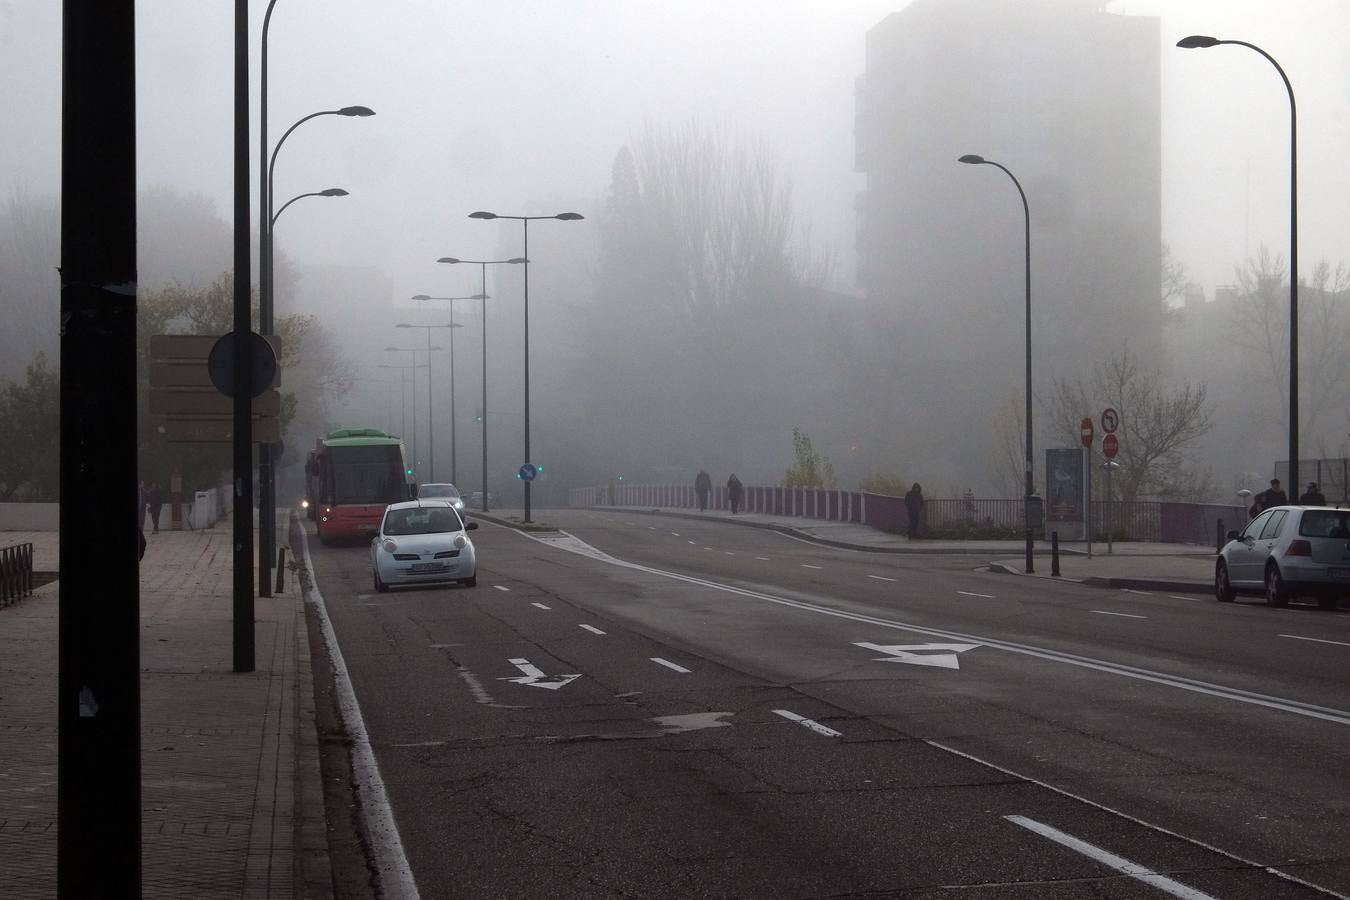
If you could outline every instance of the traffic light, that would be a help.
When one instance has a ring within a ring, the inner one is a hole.
[[[479,407],[480,408],[476,408],[475,421],[481,423],[483,420],[483,408]]]
[[[414,474],[414,470],[412,468],[408,468],[407,470],[406,468],[406,473],[408,476],[412,476]]]

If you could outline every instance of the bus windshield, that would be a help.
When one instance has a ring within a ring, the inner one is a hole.
[[[398,445],[376,446],[333,447],[328,450],[331,495],[334,504],[362,504],[391,503],[406,499],[405,480]]]

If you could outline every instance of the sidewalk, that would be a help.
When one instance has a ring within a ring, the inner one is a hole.
[[[256,672],[238,675],[232,671],[232,533],[225,521],[215,529],[147,534],[148,547],[141,567],[142,827],[143,896],[149,898],[283,898],[332,895],[315,729],[307,631],[297,577],[288,570],[284,592],[256,602]],[[0,828],[0,864],[7,897],[53,898],[56,889],[57,581],[0,612]],[[34,541],[35,569],[56,569],[57,534],[0,532],[0,544]]]
[[[1020,540],[910,540],[903,535],[881,531],[865,525],[788,516],[748,513],[730,515],[727,511],[601,506],[593,510],[644,515],[656,514],[691,519],[707,519],[772,530],[831,546],[879,553],[925,555],[974,555],[989,560],[989,570],[1011,575],[1025,576],[1025,543]],[[1094,542],[1092,558],[1088,558],[1083,542],[1061,543],[1061,578],[1101,587],[1207,593],[1212,590],[1215,554],[1212,547],[1182,544],[1116,542],[1110,555],[1104,542]],[[1038,541],[1035,547],[1035,576],[1051,576],[1051,549],[1049,541]],[[501,510],[489,514],[509,524],[520,516],[519,510]],[[547,522],[550,510],[537,510],[532,517],[538,523]]]

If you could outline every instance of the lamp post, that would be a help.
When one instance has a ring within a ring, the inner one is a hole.
[[[424,349],[428,352],[428,358],[425,366],[428,370],[428,383],[429,401],[431,384],[430,373],[430,351],[442,349],[438,347],[416,348],[406,348],[391,346],[385,348],[386,352],[408,352],[412,354],[412,363],[407,367],[414,370],[412,375],[413,463],[415,475],[418,465],[417,412],[416,389],[417,385],[416,374],[416,369],[423,366],[416,364],[416,354]],[[434,436],[429,438],[430,444],[429,455],[434,457]],[[429,427],[430,425],[430,406],[429,402]]]
[[[552,219],[567,221],[582,220],[583,216],[574,212],[568,212],[545,216],[521,216],[501,215],[485,211],[475,211],[468,217],[482,220],[505,219],[521,221],[523,226],[524,292],[524,444],[524,463],[530,463],[529,340],[528,311],[528,267],[529,263],[528,242],[528,225],[530,221]],[[531,523],[531,479],[524,479],[524,509],[523,522]]]
[[[406,392],[404,389],[407,383],[405,372],[409,369],[414,367],[394,364],[377,364],[377,368],[399,370],[400,374],[399,384],[400,402],[400,408],[402,423],[400,435],[406,435],[407,431],[407,415]]]
[[[481,440],[482,470],[481,511],[489,512],[488,487],[487,418],[487,352],[486,329],[486,307],[484,302],[482,309],[483,326],[482,331],[482,369],[481,426],[480,430]],[[522,264],[527,261],[522,257],[500,260],[464,260],[451,257],[443,257],[436,260],[440,263],[455,264],[467,263],[480,265],[481,277],[481,292],[479,296],[485,301],[488,297],[486,293],[486,265],[509,264]],[[415,295],[413,300],[432,299],[424,295]]]
[[[1290,82],[1284,70],[1270,54],[1254,44],[1238,40],[1224,40],[1202,35],[1191,35],[1179,40],[1175,46],[1185,49],[1205,49],[1222,45],[1238,45],[1252,50],[1264,57],[1279,73],[1288,94],[1290,109],[1290,210],[1289,363],[1289,414],[1288,437],[1289,470],[1287,483],[1295,490],[1299,487],[1299,468],[1298,327],[1297,295],[1298,291],[1297,165],[1297,120],[1295,96]]]
[[[426,330],[427,341],[428,393],[428,426],[430,445],[429,455],[430,481],[435,482],[434,453],[434,427],[432,415],[431,374],[430,367],[432,350],[441,348],[433,348],[431,344],[431,333],[433,329],[442,328],[450,329],[450,380],[451,404],[452,484],[455,480],[455,464],[454,460],[455,444],[455,411],[453,329],[462,327],[452,322],[448,324],[417,325],[406,323],[398,323],[395,328],[421,328]]]
[[[1021,184],[1011,171],[1001,164],[974,154],[960,156],[958,162],[974,165],[992,165],[1004,171],[1016,186],[1024,209],[1025,259],[1025,474],[1024,502],[1025,532],[1025,571],[1034,573],[1032,508],[1031,499],[1034,495],[1033,459],[1032,361],[1031,338],[1031,261],[1029,206]]]
[[[274,0],[270,1],[264,19],[260,76],[260,167],[266,162],[266,177],[260,170],[259,239],[259,333],[265,336],[274,334],[273,269],[273,225],[280,211],[273,213],[274,197],[273,175],[278,152],[291,133],[303,123],[319,116],[369,117],[376,114],[368,107],[352,106],[312,113],[298,120],[285,131],[268,158],[267,147],[267,39]],[[275,553],[275,480],[271,456],[271,444],[260,443],[258,449],[259,495],[261,509],[270,513],[259,516],[260,547],[259,558],[259,594],[265,597],[271,596],[270,577],[271,560]],[[346,194],[331,194],[319,192],[323,196],[341,196]]]

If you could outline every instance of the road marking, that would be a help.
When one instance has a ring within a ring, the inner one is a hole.
[[[691,670],[671,662],[662,658],[654,657],[649,660],[658,664],[669,668],[677,672],[688,674]]]
[[[1212,896],[1192,888],[1121,857],[1037,821],[1019,815],[1006,815],[1004,819],[1058,843],[1128,876],[1183,900],[1215,900]]]
[[[536,607],[542,610],[551,610],[551,607],[539,602],[532,602],[532,606]]]
[[[881,653],[886,655],[875,660],[880,661],[959,669],[957,654],[975,648],[978,644],[954,643],[932,643],[912,645],[881,645],[864,642],[855,642],[855,646]],[[944,651],[942,652],[915,652],[913,651]]]
[[[1169,598],[1174,599],[1193,601],[1202,600],[1208,598],[1197,597],[1193,596],[1189,596],[1169,595]]]
[[[956,593],[960,595],[985,599],[995,599],[997,598],[993,595],[963,591],[957,591]]]
[[[580,624],[579,627],[597,635],[605,635],[606,632],[588,624]]]
[[[501,585],[493,585],[494,588],[500,591],[506,592],[510,592],[511,588]]]
[[[711,551],[714,549],[711,547],[704,546],[706,547],[701,548],[706,551]]]
[[[673,536],[679,537],[682,536],[678,533],[672,532],[670,534]]]
[[[1148,596],[1152,596],[1152,592],[1138,590],[1126,588],[1121,588],[1122,592],[1143,595]]]
[[[382,890],[387,896],[401,900],[418,900],[419,894],[414,876],[404,851],[385,787],[353,686],[319,587],[310,555],[305,526],[299,526],[305,568],[311,576],[305,598],[315,611],[332,668],[341,718],[347,733],[351,757],[352,773],[361,812]]]
[[[500,703],[493,698],[472,671],[463,666],[457,666],[457,673],[468,687],[476,702],[491,707],[505,709],[522,709],[527,707]]]
[[[648,530],[653,530],[653,531],[657,530],[655,526],[647,526]]]
[[[731,551],[724,551],[725,556],[726,555],[731,556],[737,555],[733,552]]]
[[[1277,636],[1282,637],[1342,646],[1350,647],[1350,643],[1338,641],[1314,638],[1287,634],[1281,634]]]
[[[897,579],[889,577],[873,575],[868,574],[867,577],[871,579],[883,581],[888,582],[896,582]]]
[[[1222,699],[1350,726],[1350,711],[1293,700],[1158,671],[1016,642],[882,618],[774,595],[619,559],[604,553],[566,532],[553,536],[543,536],[511,528],[518,534],[536,542],[622,568],[819,615],[939,638],[943,640],[973,643],[1031,657],[1165,686]]]
[[[692,540],[688,540],[687,538],[687,543],[691,545],[694,545],[696,542]]]
[[[755,557],[756,560],[765,561],[769,561],[769,558],[758,556]]]
[[[1146,619],[1148,616],[1133,614],[1129,614],[1117,612],[1098,610],[1089,610],[1093,613],[1113,616],[1134,618],[1139,619]]]
[[[800,564],[801,567],[817,570],[819,570],[823,567],[817,565],[807,564]]]
[[[507,660],[523,673],[519,677],[503,677],[498,679],[519,684],[538,687],[552,690],[556,690],[580,677],[580,674],[572,674],[548,676],[526,659],[522,658],[514,658]]]
[[[819,734],[829,737],[834,737],[841,736],[841,733],[825,726],[813,720],[808,719],[790,711],[782,709],[776,709],[771,711],[787,719],[803,726]]]
[[[661,729],[661,735],[667,735],[711,728],[731,727],[732,723],[720,720],[725,717],[733,716],[735,712],[705,712],[700,713],[655,717],[651,718]]]

